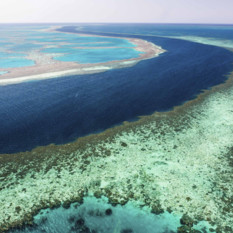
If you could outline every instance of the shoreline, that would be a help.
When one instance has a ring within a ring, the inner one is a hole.
[[[34,61],[36,65],[32,66],[13,68],[4,68],[0,69],[0,71],[8,71],[7,73],[0,75],[0,85],[6,85],[15,84],[28,81],[40,80],[54,78],[63,77],[71,75],[75,75],[92,74],[106,71],[110,69],[114,69],[128,67],[135,65],[139,62],[143,60],[150,59],[158,56],[162,53],[166,51],[162,49],[162,48],[144,40],[139,39],[125,38],[122,37],[121,39],[125,39],[129,41],[135,45],[134,49],[138,51],[143,52],[138,57],[134,58],[119,60],[115,60],[107,62],[99,63],[95,63],[81,64],[74,62],[66,62],[58,61],[53,59],[53,55],[49,54],[43,54],[38,51],[28,54],[26,58]],[[67,33],[65,32],[56,31],[57,27],[53,27],[44,31],[48,31],[60,33]],[[102,37],[97,35],[97,36],[85,34],[85,36],[98,37]],[[79,35],[81,34],[75,33],[70,33],[73,34]]]

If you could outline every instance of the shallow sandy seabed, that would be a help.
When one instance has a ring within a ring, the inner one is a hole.
[[[148,205],[155,213],[159,213],[163,210],[169,210],[180,215],[186,213],[196,220],[206,220],[219,229],[219,232],[232,232],[229,227],[233,226],[233,202],[232,198],[233,184],[233,142],[232,138],[233,132],[233,76],[231,76],[226,83],[212,88],[212,90],[206,91],[193,100],[186,103],[170,112],[153,114],[131,123],[126,122],[122,125],[107,130],[102,133],[81,138],[74,142],[60,146],[52,145],[37,148],[29,152],[7,155],[0,155],[0,186],[0,231],[23,222],[30,222],[32,215],[42,208],[55,206],[65,202],[80,201],[83,196],[91,193],[98,197],[102,195],[108,197],[111,203],[125,203],[129,200],[138,200],[144,205]]]

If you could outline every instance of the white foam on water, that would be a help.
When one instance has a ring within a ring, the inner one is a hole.
[[[84,68],[81,70],[88,71],[103,70],[109,70],[112,68],[108,66],[95,66],[93,67],[88,68]]]

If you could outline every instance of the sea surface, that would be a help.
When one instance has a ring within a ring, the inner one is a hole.
[[[69,76],[61,78],[30,82],[4,86],[0,86],[0,153],[12,153],[30,150],[36,147],[51,144],[62,144],[73,141],[78,138],[93,133],[97,133],[126,121],[137,120],[138,116],[151,114],[156,111],[168,111],[194,98],[205,90],[224,82],[233,69],[233,52],[221,47],[182,39],[184,35],[202,38],[202,41],[210,37],[214,40],[221,41],[223,46],[225,40],[233,44],[233,26],[222,25],[168,25],[146,24],[121,24],[89,25],[83,24],[79,25],[65,26],[62,31],[75,33],[79,32],[105,36],[138,38],[146,40],[162,47],[166,52],[155,58],[142,61],[132,67],[110,70],[106,72],[94,74]],[[105,61],[110,60],[114,57],[120,58],[118,54],[122,54],[123,59],[128,58],[134,50],[127,51],[123,46],[129,46],[127,40],[110,38],[101,41],[110,45],[120,43],[120,48],[109,48],[107,53],[104,49],[95,49],[94,53],[98,53],[102,56],[96,56],[90,48],[85,49],[80,53],[79,48],[77,54],[70,54],[55,58],[71,62],[77,58],[84,62],[98,62],[100,57]],[[22,25],[27,34],[29,40],[34,40],[47,41],[51,41],[54,45],[54,36],[41,37],[41,33],[29,32],[34,25]],[[23,57],[23,51],[30,49],[33,44],[27,43],[12,46],[12,51],[20,51]],[[19,63],[13,53],[7,60],[0,58],[1,69],[7,67],[9,60],[14,60],[17,67]],[[73,49],[65,44],[62,48],[46,48],[53,53],[62,52]],[[58,40],[63,42],[75,40],[74,34],[62,35]],[[98,41],[100,37],[89,37],[87,41],[95,44],[99,47]],[[87,40],[82,38],[78,42],[84,45]],[[22,27],[18,25],[18,31],[22,33]],[[42,29],[49,26],[40,25]],[[30,59],[28,65],[32,65]]]
[[[70,76],[60,78],[26,82],[12,85],[0,86],[0,154],[7,153],[23,152],[39,146],[44,146],[52,143],[57,144],[62,144],[73,141],[82,136],[97,133],[126,121],[136,121],[139,116],[171,110],[175,107],[196,98],[200,93],[226,81],[229,75],[233,70],[233,53],[229,49],[233,48],[233,26],[227,25],[176,25],[154,24],[74,24],[65,26],[59,30],[70,34],[48,32],[43,30],[54,25],[0,25],[0,75],[4,75],[9,67],[16,67],[33,66],[34,62],[26,57],[29,52],[40,52],[46,54],[53,54],[54,59],[65,61],[72,61],[82,63],[94,63],[134,57],[140,54],[133,49],[134,45],[121,37],[137,38],[146,40],[162,47],[166,52],[152,59],[144,60],[131,67],[116,69],[112,69],[102,73]],[[86,196],[82,203],[64,204],[58,208],[41,210],[34,218],[34,225],[15,229],[9,232],[16,233],[21,232],[63,232],[108,233],[112,232],[129,233],[174,233],[181,226],[179,214],[166,212],[159,214],[153,214],[147,206],[142,206],[137,200],[129,202],[125,205],[112,205],[108,203],[108,199],[104,197],[98,199],[92,196]],[[202,221],[192,227],[202,233],[213,227]],[[20,188],[17,192],[17,198],[26,198],[26,186],[19,184]],[[51,175],[49,182],[56,182],[67,177],[55,178]],[[86,33],[94,36],[76,36],[76,33]],[[7,39],[13,32],[15,38]],[[201,190],[208,190],[208,183]],[[7,192],[12,195],[10,186]],[[98,36],[112,36],[110,38]],[[33,187],[31,182],[28,187]],[[29,195],[27,200],[33,197]]]

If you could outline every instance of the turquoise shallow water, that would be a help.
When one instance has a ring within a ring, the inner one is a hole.
[[[180,226],[179,219],[181,218],[167,212],[159,215],[154,215],[147,209],[142,209],[131,203],[124,206],[118,205],[114,207],[107,203],[107,199],[97,199],[93,197],[86,197],[83,204],[74,203],[67,209],[61,207],[53,210],[47,209],[41,211],[34,219],[35,226],[13,231],[14,232],[26,232],[36,233],[45,232],[55,232],[70,233],[74,232],[93,233],[146,233],[170,233],[175,232],[177,227]]]
[[[77,43],[64,46],[62,47],[72,47],[70,46],[75,47],[115,47],[116,45],[116,44],[109,42],[94,42],[92,43]],[[117,47],[126,47],[124,46],[120,46],[120,45]]]
[[[0,59],[5,59],[15,57],[19,57],[17,58],[22,57],[26,56],[26,54],[18,53],[10,53],[0,52]]]
[[[7,73],[7,71],[0,71],[0,75]]]
[[[9,47],[9,50],[22,52],[26,51],[30,51],[36,49],[44,47],[41,45],[30,43],[26,43],[24,44],[20,44],[12,46]]]
[[[111,46],[126,47],[132,47],[135,45],[125,39],[115,38],[100,37],[90,36],[82,36],[70,34],[52,33],[54,34],[46,33],[40,33],[42,34],[37,34],[37,38],[34,37],[34,35],[32,35],[32,38],[28,38],[28,41],[36,40],[40,42],[52,42],[56,41],[57,42],[76,43],[93,43],[100,42],[111,43]]]
[[[27,53],[35,49],[40,52],[47,53],[65,53],[65,56],[55,56],[55,60],[76,62],[84,64],[89,63],[95,63],[106,62],[114,60],[118,60],[135,58],[139,56],[141,52],[134,50],[135,45],[126,39],[94,36],[81,36],[77,34],[44,31],[40,31],[41,26],[35,27],[25,27],[27,26],[19,27],[7,27],[1,26],[0,29],[2,42],[0,42],[0,47],[4,48],[4,52],[0,52],[0,68],[9,68],[30,66],[34,65],[34,61],[30,61],[25,59],[26,54],[19,54],[18,52]],[[75,47],[84,47],[86,50],[75,49]],[[90,47],[97,47],[98,49],[95,50],[91,49],[87,49]],[[104,46],[106,48],[99,48]],[[6,52],[12,52],[10,54]]]
[[[8,47],[8,46],[13,44],[11,43],[10,43],[3,41],[5,42],[0,42],[0,48],[3,49],[4,47]]]
[[[0,59],[0,67],[3,68],[14,68],[18,67],[33,66],[35,64],[34,61],[26,59],[19,57],[10,57],[8,58]]]
[[[137,57],[142,53],[131,48],[113,48],[83,49],[63,48],[49,48],[51,49],[46,49],[45,52],[56,53],[69,53],[63,56],[54,57],[55,60],[63,61],[68,62],[77,62],[82,64],[93,63],[99,63],[117,60],[129,59],[133,57]]]
[[[182,216],[167,212],[162,213],[157,215],[152,213],[148,207],[141,208],[138,202],[129,202],[125,205],[119,205],[113,206],[108,203],[108,199],[104,197],[98,199],[92,196],[86,196],[82,204],[76,202],[69,206],[56,208],[57,209],[45,209],[40,211],[34,218],[34,225],[11,231],[8,233],[39,233],[43,232],[48,233],[54,232],[69,233],[77,232],[75,233],[173,233],[177,232],[177,228],[181,226],[180,220]],[[197,230],[200,230],[196,232],[210,233],[209,228],[209,223],[202,221],[192,227]]]

